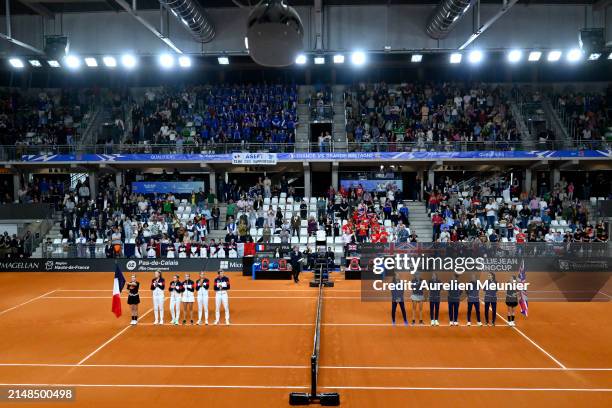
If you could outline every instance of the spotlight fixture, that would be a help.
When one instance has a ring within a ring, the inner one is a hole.
[[[589,61],[593,61],[598,60],[601,56],[603,54],[599,53],[591,53],[588,58]]]
[[[337,54],[333,56],[333,63],[336,64],[343,64],[345,60],[345,58],[343,54]]]
[[[462,58],[462,54],[460,53],[452,53],[450,56],[450,63],[453,64],[457,64],[461,63]]]
[[[583,54],[581,49],[575,48],[576,49],[572,49],[567,53],[566,57],[569,62],[576,62],[580,61],[583,57]]]
[[[38,60],[34,59],[32,60],[28,60],[28,61],[31,66],[39,68],[42,67],[42,63]]]
[[[359,66],[365,64],[366,60],[366,55],[364,52],[360,51],[356,51],[351,54],[351,61],[354,65]]]
[[[306,55],[302,54],[301,54],[297,56],[295,60],[295,63],[299,65],[303,65],[306,64],[307,60],[307,59]]]
[[[161,54],[159,57],[159,63],[161,67],[165,69],[169,69],[173,67],[175,62],[174,58],[175,57],[169,54]]]
[[[478,50],[474,50],[470,52],[468,56],[468,61],[472,64],[476,64],[480,63],[483,59],[483,55],[482,51]]]
[[[528,61],[532,62],[536,62],[540,60],[542,55],[542,52],[538,51],[531,51],[528,56]]]
[[[227,57],[218,57],[218,63],[221,65],[229,65],[229,58]]]
[[[314,58],[314,64],[317,65],[321,65],[325,64],[325,57],[321,56]]]
[[[136,66],[137,62],[136,58],[134,55],[130,54],[124,54],[121,58],[122,65],[126,68],[128,69],[132,69]]]
[[[507,57],[509,62],[514,63],[518,63],[522,58],[522,51],[517,49],[513,50],[512,50],[509,52]]]
[[[84,59],[85,63],[88,67],[98,67],[98,63],[96,59],[92,57],[88,57]]]
[[[102,59],[103,64],[107,67],[112,68],[116,67],[117,66],[117,62],[115,58],[111,56],[104,56]]]
[[[59,62],[56,60],[48,60],[47,63],[48,63],[50,67],[57,68],[59,68],[61,66]]]
[[[411,62],[415,63],[419,63],[422,62],[423,56],[422,54],[412,54],[411,57]]]
[[[9,64],[14,68],[24,68],[25,66],[24,61],[19,58],[10,58],[9,60]]]
[[[183,55],[184,56],[180,56],[178,59],[179,66],[183,68],[187,68],[191,67],[192,63],[191,58],[187,56]]]
[[[558,50],[552,50],[554,51],[550,51],[547,56],[547,61],[552,62],[558,62],[562,55],[562,52]]]
[[[77,56],[73,55],[69,55],[65,57],[65,62],[67,67],[71,69],[77,69],[81,66],[81,61]]]

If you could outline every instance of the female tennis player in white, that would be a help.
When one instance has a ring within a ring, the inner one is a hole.
[[[209,314],[208,305],[208,299],[209,279],[205,277],[205,271],[200,272],[200,278],[196,282],[197,295],[198,307],[198,319],[197,324],[201,326],[202,318],[202,313],[204,309],[205,324],[208,325],[208,312]]]
[[[172,321],[171,324],[178,325],[180,316],[181,295],[184,290],[182,284],[179,280],[179,275],[174,275],[169,287],[170,297],[170,305]]]
[[[227,291],[230,290],[230,285],[229,278],[225,276],[223,271],[219,269],[218,274],[214,281],[215,301],[215,310],[216,318],[214,324],[218,324],[220,317],[220,307],[222,302],[225,313],[225,320],[227,325],[231,324],[230,323],[230,315],[228,299],[228,295]]]
[[[164,316],[164,304],[165,296],[164,292],[165,288],[165,281],[161,274],[161,270],[156,270],[154,273],[154,277],[151,283],[151,288],[153,301],[154,313],[155,320],[154,321],[154,325],[163,324]]]
[[[185,274],[185,279],[182,283],[183,289],[184,291],[182,295],[183,311],[184,312],[183,325],[186,324],[188,317],[190,321],[190,324],[194,324],[193,317],[193,305],[195,301],[194,293],[195,291],[195,282],[190,279],[190,274]]]

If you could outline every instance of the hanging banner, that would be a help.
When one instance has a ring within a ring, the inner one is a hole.
[[[276,165],[278,160],[276,153],[232,153],[232,164],[237,165]]]

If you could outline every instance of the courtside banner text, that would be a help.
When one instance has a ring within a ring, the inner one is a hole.
[[[477,291],[482,301],[485,291],[494,291],[501,303],[507,295],[519,292],[531,301],[612,301],[612,246],[608,243],[491,243],[483,244],[479,242],[457,243],[415,243],[361,244],[361,283],[362,301],[390,301],[392,296],[399,297],[404,296],[406,302],[412,301],[413,297],[427,301],[432,293],[442,301],[446,301],[450,292],[456,295],[458,291],[462,299]]]
[[[0,259],[0,272],[105,272],[114,271],[116,261],[124,272],[152,272],[159,269],[163,272],[183,272],[216,271],[220,269],[231,272],[242,271],[242,258],[213,259],[197,258],[199,259],[179,258],[167,259],[163,258],[137,259],[110,259],[102,258],[98,259],[82,258],[41,258],[35,259]]]

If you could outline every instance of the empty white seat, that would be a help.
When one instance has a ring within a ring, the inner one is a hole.
[[[559,221],[555,219],[553,220],[551,220],[551,226],[555,227],[559,225]]]
[[[307,228],[302,228],[304,227],[300,228],[300,236],[306,236],[308,235],[307,230]]]
[[[292,236],[290,242],[293,244],[298,244],[300,242],[299,237],[295,236]],[[279,239],[280,241],[280,238]]]
[[[390,219],[386,219],[385,221],[384,219],[384,226],[387,227],[392,226],[392,223]]]
[[[293,207],[293,211],[298,212],[300,211],[300,205],[298,204],[294,204]]]
[[[189,206],[187,206],[185,207],[183,212],[186,213],[191,213],[191,207]]]
[[[278,198],[279,197],[273,197],[271,201],[272,206],[273,205],[277,205],[279,201]]]
[[[293,204],[294,200],[293,201],[293,197],[287,197],[286,201],[288,205],[289,204]]]
[[[53,242],[54,245],[61,245],[62,241],[61,239],[54,239]]]
[[[264,199],[264,205],[269,205],[270,203],[270,199],[271,198],[267,197],[265,198]]]
[[[279,204],[284,205],[286,204],[286,197],[282,197],[281,195],[281,198],[279,200]]]
[[[559,225],[565,227],[568,225],[567,222],[567,220],[563,219],[559,221]]]
[[[308,244],[316,244],[316,238],[313,236],[309,236],[311,237],[307,237],[307,240]]]
[[[332,237],[327,237],[326,240],[327,245],[330,246],[328,245],[333,245],[334,241],[334,238]]]
[[[280,198],[285,198],[287,197],[287,193],[283,192],[280,193]]]
[[[334,243],[337,244],[343,244],[343,242],[342,237],[335,237],[334,239]]]
[[[183,204],[187,204],[188,200],[187,202],[187,199],[182,199],[179,201]]]
[[[268,204],[264,204],[262,208],[264,212],[268,212],[270,208],[270,205]]]
[[[308,221],[304,219],[303,218],[300,222],[300,226],[303,227],[307,227]]]
[[[299,241],[300,244],[307,244],[308,242],[308,237],[304,236],[300,236]]]
[[[257,235],[257,229],[255,228],[250,228],[249,233],[252,237],[258,236]]]
[[[177,213],[179,213],[179,214],[184,212],[185,207],[183,206],[179,206],[177,209]]]
[[[278,236],[274,236],[272,240],[273,243],[281,243],[281,238]]]

